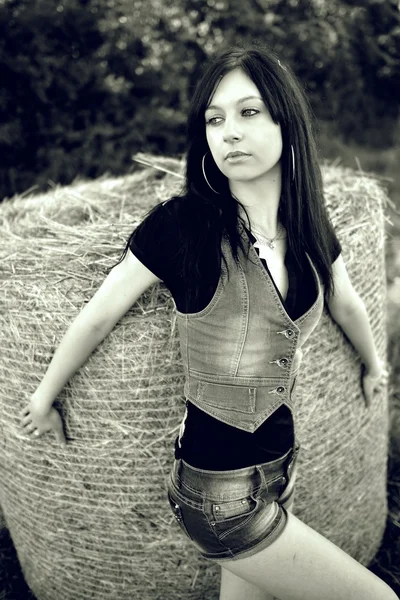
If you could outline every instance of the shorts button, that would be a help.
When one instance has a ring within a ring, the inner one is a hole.
[[[286,367],[288,364],[288,359],[285,357],[284,357],[280,359],[279,360],[278,362],[279,366]]]
[[[217,513],[220,509],[220,508],[217,504],[217,506],[215,506],[215,510]]]
[[[296,334],[295,333],[292,329],[287,329],[285,334],[287,338],[291,338],[292,337]]]
[[[246,502],[246,499],[242,499],[241,503],[242,501],[242,504],[246,504],[247,500]]]
[[[215,526],[215,521],[211,521],[210,524],[211,526]]]
[[[281,386],[280,386],[276,388],[277,393],[281,394],[285,392],[285,387]]]

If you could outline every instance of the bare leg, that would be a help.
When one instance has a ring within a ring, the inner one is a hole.
[[[249,582],[229,571],[221,566],[220,595],[219,600],[279,600],[279,599],[254,584]],[[290,499],[286,503],[282,503],[288,511],[292,511],[294,499],[294,494],[292,494]]]
[[[221,574],[220,593],[219,600],[276,600],[275,596],[274,596],[254,585],[235,575],[234,573],[230,572],[224,568],[221,568]]]
[[[270,546],[253,556],[220,563],[222,571],[226,570],[251,584],[255,595],[257,588],[264,590],[264,596],[252,596],[261,600],[271,600],[275,597],[284,600],[400,600],[389,586],[338,547],[289,512],[286,527],[280,536]],[[223,583],[221,600],[228,600],[252,597],[246,595],[226,595]],[[229,582],[224,572],[223,582]],[[238,579],[232,581],[237,585]]]

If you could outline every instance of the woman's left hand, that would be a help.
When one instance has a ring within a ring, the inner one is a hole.
[[[368,408],[371,406],[374,392],[379,386],[385,380],[388,375],[388,371],[384,368],[384,362],[380,360],[377,370],[370,371],[362,364],[362,385],[366,406]]]

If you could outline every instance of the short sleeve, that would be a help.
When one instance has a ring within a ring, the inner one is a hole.
[[[332,226],[331,239],[331,259],[332,265],[337,259],[342,251],[342,247],[340,242],[333,227]]]
[[[128,244],[131,251],[148,269],[168,285],[171,276],[177,272],[176,262],[179,251],[179,241],[180,237],[179,226],[179,222],[176,212],[176,204],[177,200],[172,199],[154,207],[145,217],[131,235]]]

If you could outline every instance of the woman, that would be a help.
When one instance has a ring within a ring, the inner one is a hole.
[[[267,49],[253,47],[226,50],[208,66],[193,95],[189,117],[185,192],[154,208],[130,237],[122,257],[63,338],[43,379],[21,416],[23,429],[33,440],[52,428],[61,442],[65,442],[60,416],[51,404],[72,374],[84,363],[91,352],[146,289],[157,281],[165,281],[175,301],[185,375],[186,412],[175,446],[175,460],[168,484],[168,500],[181,528],[203,556],[221,565],[221,600],[252,599],[392,600],[397,597],[386,584],[291,513],[296,461],[300,445],[296,437],[292,415],[295,381],[301,370],[302,346],[317,324],[325,301],[332,315],[358,351],[363,362],[363,387],[367,405],[372,399],[374,388],[384,371],[377,354],[364,305],[350,283],[338,242],[325,210],[321,179],[310,123],[309,107],[292,73]]]

